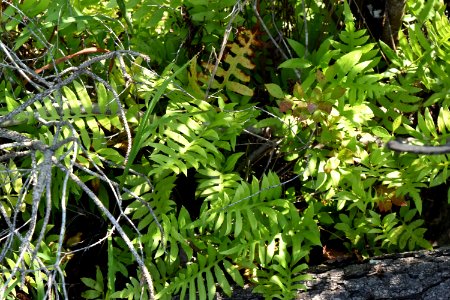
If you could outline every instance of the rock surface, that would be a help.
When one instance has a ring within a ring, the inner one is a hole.
[[[298,293],[296,300],[326,300],[330,299],[339,300],[402,299],[450,299],[450,246],[430,251],[423,251],[386,255],[373,258],[369,262],[359,263],[341,263],[317,266],[310,269],[309,272],[315,280],[307,281],[308,291]],[[218,296],[217,299],[246,299],[250,300],[265,299],[261,296],[250,293],[252,289],[248,287],[243,289],[236,289],[231,298]]]

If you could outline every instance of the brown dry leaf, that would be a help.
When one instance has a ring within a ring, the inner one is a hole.
[[[330,103],[325,102],[320,102],[318,105],[318,109],[325,112],[329,114],[330,112],[331,114],[332,106]]]
[[[307,109],[309,112],[310,113],[314,113],[317,109],[318,105],[317,107],[317,104],[313,103],[308,103]]]
[[[396,189],[392,187],[388,187],[385,185],[380,185],[376,187],[376,193],[382,200],[378,201],[378,205],[380,212],[386,212],[391,210],[392,209],[392,205],[399,206],[406,206],[407,204],[403,196],[397,196],[396,193]]]
[[[284,113],[288,111],[292,108],[293,104],[292,102],[287,100],[282,100],[284,101],[281,101],[279,105],[279,109],[281,113]]]
[[[405,201],[403,196],[397,196],[396,197],[395,192],[391,199],[392,203],[397,206],[407,206],[407,205],[406,201]]]
[[[327,81],[325,76],[321,70],[317,70],[316,75],[316,80],[320,83],[326,82]]]
[[[297,82],[294,87],[293,89],[293,93],[294,97],[296,97],[298,99],[303,99],[304,97],[304,93],[300,83]]]
[[[390,211],[392,207],[392,203],[391,200],[383,200],[385,201],[380,201],[377,203],[378,205],[379,210],[381,213],[388,212]]]
[[[334,249],[335,248],[328,248],[327,245],[324,245],[322,249],[323,257],[328,260],[338,261],[342,261],[348,259],[353,255],[350,253]]]

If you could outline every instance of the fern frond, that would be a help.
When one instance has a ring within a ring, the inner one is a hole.
[[[273,172],[268,175],[263,177],[260,188],[259,181],[255,177],[251,184],[243,182],[230,194],[224,193],[222,198],[218,201],[211,203],[211,210],[203,215],[203,222],[210,225],[214,231],[219,231],[221,235],[226,236],[233,231],[236,239],[241,233],[243,228],[256,230],[256,224],[259,222],[265,225],[270,224],[269,220],[275,219],[275,223],[279,223],[283,217],[279,213],[275,208],[286,206],[286,201],[280,200],[281,190],[281,185],[278,177]],[[276,221],[277,217],[281,219]]]
[[[73,81],[72,85],[66,85],[62,87],[62,93],[56,93],[43,98],[41,101],[35,101],[23,111],[15,118],[15,122],[22,122],[31,125],[38,121],[34,117],[38,117],[50,124],[57,122],[66,122],[71,124],[77,133],[77,137],[85,150],[98,165],[103,165],[99,157],[118,164],[124,159],[120,152],[113,147],[105,147],[107,140],[104,129],[115,133],[123,130],[123,125],[117,113],[117,102],[110,100],[114,98],[101,82],[97,82],[95,92],[88,92],[87,88],[77,81]],[[27,96],[19,101],[14,98],[10,93],[6,93],[5,102],[12,109],[27,101]],[[61,133],[63,138],[67,138],[72,136],[73,132],[67,128],[64,128]],[[84,158],[80,158],[80,163],[86,166],[89,164]],[[91,97],[91,93],[98,93],[96,101]],[[48,130],[46,136],[54,136]]]
[[[214,299],[216,291],[216,283],[226,295],[231,296],[232,290],[228,277],[240,286],[244,286],[244,281],[236,266],[229,262],[224,256],[219,254],[215,248],[210,245],[207,248],[205,254],[197,253],[197,261],[187,265],[185,269],[181,270],[176,278],[167,286],[157,294],[157,298],[167,295],[179,294],[181,299],[187,298],[192,300],[197,299],[203,300],[206,299]]]
[[[412,85],[420,82],[427,89],[434,93],[422,105],[428,106],[438,102],[448,106],[450,97],[448,91],[450,91],[449,78],[450,65],[448,62],[448,51],[450,48],[450,43],[448,40],[450,33],[450,23],[446,16],[436,12],[432,20],[424,22],[423,27],[418,24],[410,24],[408,27],[408,34],[406,35],[399,31],[399,45],[402,51],[397,55],[401,58],[395,61],[403,61],[402,69],[407,72],[404,80],[408,81]]]
[[[148,141],[143,146],[150,146],[154,149],[150,157],[156,164],[150,175],[155,174],[160,174],[166,170],[170,170],[177,174],[182,173],[187,174],[187,169],[192,168],[198,169],[201,165],[205,167],[211,166],[216,168],[216,161],[221,161],[224,159],[223,155],[213,143],[219,139],[218,135],[210,131],[197,120],[186,115],[174,117],[167,115],[160,119],[156,137],[159,137],[159,143]],[[199,115],[196,115],[197,119],[199,119]],[[207,117],[204,121],[208,121]]]
[[[226,45],[229,51],[224,60],[228,67],[218,65],[215,75],[220,78],[220,82],[215,77],[211,83],[211,88],[217,90],[225,89],[229,92],[233,92],[245,96],[253,96],[253,90],[245,85],[250,81],[250,76],[242,70],[251,70],[255,68],[255,64],[250,59],[253,55],[253,48],[262,45],[258,38],[258,33],[247,29],[241,29],[237,35],[237,41]],[[189,82],[191,91],[197,96],[204,98],[205,94],[202,90],[200,85],[207,86],[210,82],[210,75],[205,72],[198,73],[196,64],[192,63],[190,67]],[[203,62],[201,66],[211,74],[215,68],[214,64]]]
[[[256,122],[256,117],[258,113],[253,110],[230,111],[217,109],[206,101],[183,96],[179,94],[171,94],[166,114],[152,124],[154,132],[151,138],[145,142],[143,146],[149,146],[153,148],[150,159],[156,163],[150,174],[159,174],[169,169],[176,174],[187,173],[187,169],[192,168],[219,169],[225,159],[220,149],[230,150],[235,148],[237,138],[244,128]],[[233,107],[229,105],[223,108]]]
[[[241,179],[239,175],[235,173],[223,173],[219,170],[207,169],[201,169],[198,171],[202,176],[198,181],[197,193],[199,197],[205,198],[205,201],[211,203],[211,205],[216,207],[219,205],[221,197],[223,197],[225,193],[229,194],[233,193],[238,186]]]
[[[258,285],[253,289],[253,293],[260,293],[264,295],[265,299],[294,299],[296,296],[299,290],[306,290],[306,285],[302,283],[307,280],[311,280],[313,277],[304,273],[308,267],[306,264],[300,264],[294,267],[286,267],[275,262],[267,269],[257,270],[257,281]]]

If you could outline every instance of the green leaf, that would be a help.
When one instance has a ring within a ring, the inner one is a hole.
[[[277,244],[276,240],[272,240],[267,246],[266,251],[266,261],[267,263],[271,262],[275,253],[276,248]]]
[[[419,21],[423,22],[427,21],[432,10],[434,5],[435,5],[435,1],[425,1],[425,5],[419,7],[421,8],[420,11],[419,15],[417,17]]]
[[[80,115],[81,113],[80,103],[77,96],[71,89],[66,86],[63,86],[63,91],[66,97],[67,101],[70,106],[72,112],[77,115]]]
[[[112,148],[103,148],[97,150],[97,154],[109,160],[119,164],[123,163],[123,158],[121,154],[116,150]]]
[[[372,127],[371,130],[374,135],[381,138],[391,138],[391,136],[388,131],[384,128],[379,126],[374,126],[376,127]]]
[[[398,115],[400,116],[397,116],[393,122],[392,127],[392,132],[394,133],[400,126],[402,122],[402,115]]]
[[[405,248],[407,243],[410,238],[410,236],[408,232],[409,231],[405,231],[400,237],[398,240],[398,245],[400,249],[404,249]],[[412,250],[411,248],[410,250]]]
[[[89,290],[84,292],[80,295],[85,299],[95,299],[100,298],[101,294],[101,292],[94,290]]]
[[[74,121],[75,125],[79,128],[79,134],[81,137],[81,141],[82,141],[85,148],[90,149],[91,145],[91,142],[90,133],[87,131],[86,126],[84,119],[77,119]]]
[[[232,81],[229,81],[226,83],[226,87],[230,90],[241,95],[246,96],[253,96],[254,94],[253,90],[245,85],[242,84],[237,82]]]
[[[285,96],[285,95],[281,88],[277,84],[269,83],[270,84],[265,84],[265,86],[268,91],[270,95],[276,98],[284,98]]]
[[[161,8],[157,9],[152,13],[150,18],[147,24],[146,23],[147,28],[151,28],[156,26],[162,19],[164,15],[165,10],[163,7],[159,7]]]
[[[311,230],[311,228],[309,229],[312,231],[307,230],[304,234],[305,238],[309,240],[313,245],[320,246],[322,245],[320,238],[320,232],[317,230]]]
[[[208,299],[214,299],[216,291],[216,283],[214,280],[213,276],[211,272],[206,272],[206,279],[208,291]]]
[[[237,284],[242,287],[244,286],[244,281],[242,276],[239,271],[237,267],[233,265],[228,261],[224,260],[223,264],[227,272],[234,281]]]
[[[114,294],[115,288],[115,279],[116,267],[114,259],[114,248],[112,242],[112,235],[109,235],[107,239],[108,266],[107,275],[107,288],[108,292]],[[109,226],[107,230],[111,230],[111,226]]]
[[[310,61],[304,58],[291,58],[293,59],[289,59],[280,64],[278,68],[283,68],[298,69],[302,69],[310,67],[312,64]]]
[[[5,100],[7,107],[7,111],[10,112],[11,112],[20,105],[17,101],[16,102],[10,94],[8,90],[5,90]]]
[[[415,215],[417,211],[414,209],[412,209],[408,211],[404,217],[404,221],[406,222],[410,222]]]
[[[239,253],[242,249],[243,246],[240,244],[239,244],[235,246],[219,252],[221,253],[219,254],[226,255],[231,255],[235,253]]]
[[[229,172],[233,170],[235,167],[236,163],[240,157],[245,153],[241,152],[238,152],[240,153],[234,153],[229,156],[228,157],[225,164],[223,172]]]
[[[318,218],[320,222],[321,223],[326,225],[330,225],[334,224],[334,220],[331,217],[329,213],[325,212],[321,212],[318,214]]]
[[[428,241],[422,238],[418,238],[420,239],[417,239],[417,244],[421,247],[428,250],[432,250],[433,249],[433,245]]]
[[[108,94],[105,87],[102,83],[97,83],[96,85],[97,99],[100,113],[103,114],[105,114],[108,109],[108,102],[109,102],[108,98]]]
[[[19,5],[20,9],[24,11],[28,18],[30,18],[34,17],[39,14],[44,12],[50,4],[50,0],[42,0],[38,1],[34,0],[25,0]]]
[[[379,40],[380,45],[383,52],[390,61],[395,65],[399,67],[402,66],[401,61],[399,57],[396,52],[385,43],[381,40]]]
[[[197,288],[198,294],[198,298],[196,297],[192,298],[195,299],[206,300],[207,298],[206,288],[204,282],[204,280],[202,276],[198,276],[197,278],[197,282],[198,290]]]
[[[302,57],[306,54],[306,50],[305,46],[300,43],[296,41],[291,39],[287,39],[288,42],[292,49],[294,50],[298,57]]]
[[[81,280],[84,284],[90,288],[100,292],[104,291],[103,290],[102,286],[96,281],[90,278],[82,277]]]
[[[426,108],[425,111],[424,116],[425,114],[425,123],[428,130],[432,135],[435,138],[439,137],[436,131],[436,127],[432,116],[428,108]]]
[[[349,72],[358,63],[361,58],[362,54],[362,50],[356,50],[351,52],[344,55],[336,61],[335,66],[337,66],[338,74],[342,75],[343,76]]]
[[[85,87],[81,84],[76,81],[73,82],[75,90],[82,105],[86,113],[91,113],[92,111],[92,103],[90,98],[87,92]]]
[[[225,294],[229,296],[231,296],[232,292],[231,286],[229,285],[228,281],[225,276],[222,270],[221,269],[218,265],[214,265],[214,271],[217,281],[217,282],[220,286]]]
[[[274,275],[270,277],[270,282],[274,283],[279,287],[282,289],[283,289],[284,285],[281,278],[279,276],[275,275]]]
[[[189,283],[189,300],[195,300],[197,299],[196,294],[197,288],[196,290],[195,283],[195,279],[192,279]]]
[[[240,211],[236,211],[235,214],[235,229],[234,236],[237,237],[238,237],[242,230],[243,223],[242,220],[242,216]]]
[[[422,212],[422,200],[419,193],[418,194],[417,190],[411,190],[410,192],[409,190],[409,195],[412,197],[417,210],[419,213],[420,215]]]
[[[115,299],[120,299],[127,298],[131,296],[131,297],[133,296],[133,292],[129,290],[125,289],[121,291],[117,291],[111,294],[109,297]]]
[[[99,266],[96,266],[96,281],[98,284],[98,288],[100,288],[99,291],[103,292],[103,284],[104,280],[103,275],[101,271]]]

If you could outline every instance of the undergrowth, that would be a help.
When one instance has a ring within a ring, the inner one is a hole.
[[[343,16],[336,22],[318,4],[305,9],[300,2],[292,1],[293,11],[279,11],[285,21],[276,21],[269,3],[237,1],[169,1],[156,5],[151,1],[28,1],[2,1],[0,129],[1,224],[0,298],[11,299],[25,295],[38,299],[68,297],[72,287],[65,282],[72,258],[97,247],[103,247],[106,263],[89,266],[91,276],[82,277],[83,288],[77,290],[85,299],[170,299],[176,295],[183,299],[213,299],[219,290],[230,297],[234,288],[249,283],[267,299],[293,299],[311,277],[307,273],[313,250],[329,247],[337,240],[360,259],[385,253],[432,247],[425,237],[420,190],[448,182],[447,155],[425,156],[393,153],[383,145],[398,136],[409,137],[413,143],[438,145],[446,143],[450,127],[448,103],[449,65],[448,53],[450,25],[438,0],[422,5],[410,1],[396,51],[370,37],[366,29],[357,27],[347,3],[335,4],[334,12]],[[77,214],[99,214],[108,225],[100,239],[88,232],[65,233],[72,220],[67,207],[78,207]],[[323,24],[324,32],[302,28],[306,24]]]

